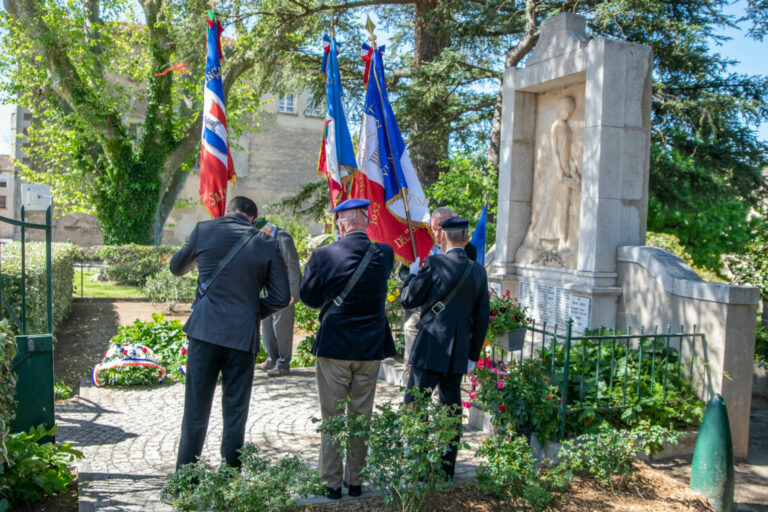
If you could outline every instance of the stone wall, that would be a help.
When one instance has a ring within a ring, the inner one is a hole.
[[[690,359],[692,351],[694,358],[694,385],[699,396],[706,401],[716,392],[724,397],[728,410],[735,457],[747,458],[751,401],[752,373],[755,344],[756,310],[759,299],[758,289],[703,281],[689,266],[673,254],[658,248],[626,246],[619,248],[617,261],[618,279],[623,292],[618,307],[617,327],[657,326],[661,329],[671,326],[673,332],[678,332],[681,325],[686,332],[696,331],[706,334],[702,343],[697,342],[692,350],[685,342],[682,348],[683,357]]]

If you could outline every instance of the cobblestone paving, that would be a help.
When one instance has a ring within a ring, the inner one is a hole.
[[[78,400],[56,407],[57,441],[70,443],[76,448],[82,450],[85,456],[78,464],[80,483],[80,511],[167,511],[172,509],[160,502],[160,492],[165,481],[174,469],[183,408],[184,386],[180,383],[140,389],[119,389],[97,388],[82,383]],[[319,444],[319,435],[311,418],[320,416],[314,369],[293,369],[290,377],[268,378],[258,371],[254,382],[245,441],[255,443],[268,455],[294,453],[316,467]],[[219,385],[216,394],[203,456],[211,461],[218,461],[222,427]],[[474,449],[459,451],[456,480],[463,481],[474,474],[474,460],[472,456],[482,434],[465,426],[464,438]],[[377,402],[402,400],[398,389],[380,380],[376,397]]]

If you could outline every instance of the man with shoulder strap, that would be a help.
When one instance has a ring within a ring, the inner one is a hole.
[[[421,307],[421,319],[418,326],[419,330],[410,353],[411,373],[407,385],[408,389],[417,388],[423,391],[438,388],[440,403],[453,407],[454,414],[461,415],[461,395],[460,386],[463,375],[471,369],[480,356],[489,321],[489,301],[486,272],[481,265],[470,260],[464,250],[468,232],[468,221],[459,217],[452,217],[441,222],[441,243],[444,254],[429,256],[416,275],[412,274],[407,278],[401,293],[401,304],[407,308]],[[460,433],[451,448],[443,457],[443,469],[448,477],[454,477],[455,464],[460,438]],[[411,403],[412,397],[406,392],[405,403]]]
[[[182,275],[197,264],[199,274],[197,296],[193,311],[183,329],[189,339],[189,345],[183,421],[176,468],[197,460],[202,452],[214,394],[219,374],[222,379],[223,434],[221,448],[222,459],[230,466],[240,467],[239,451],[243,445],[253,378],[255,355],[258,350],[260,321],[290,304],[290,292],[286,268],[275,241],[252,227],[259,214],[256,204],[246,197],[239,196],[232,199],[227,209],[227,215],[197,224],[184,245],[172,258],[169,268],[174,275]],[[259,298],[262,288],[266,291],[264,298]]]
[[[337,225],[342,239],[314,251],[305,268],[304,280],[300,292],[300,298],[309,308],[320,308],[320,326],[311,352],[317,356],[316,369],[322,420],[326,420],[341,413],[334,405],[340,400],[350,396],[349,413],[371,415],[381,359],[395,355],[395,346],[384,308],[387,291],[387,282],[393,266],[394,254],[390,245],[371,242],[365,231],[369,223],[367,211],[370,201],[362,199],[350,199],[341,203],[331,211],[338,214]],[[357,438],[352,443],[345,467],[336,447],[324,433],[321,440],[319,465],[326,487],[326,496],[332,499],[340,499],[342,483],[346,475],[349,496],[360,496],[362,482],[360,476],[366,454],[364,439]]]

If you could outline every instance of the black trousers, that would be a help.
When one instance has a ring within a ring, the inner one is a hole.
[[[232,349],[190,338],[189,342],[184,411],[177,463],[177,469],[183,465],[197,461],[201,454],[206,436],[213,398],[219,374],[222,374],[222,394],[223,434],[220,454],[229,466],[240,467],[239,452],[244,443],[245,431],[253,380],[254,355],[249,352]]]
[[[421,391],[438,389],[440,403],[451,406],[453,416],[462,414],[461,403],[461,388],[462,374],[443,374],[429,370],[413,367],[411,371],[406,389],[416,388]],[[452,478],[455,473],[455,465],[461,434],[461,428],[449,447],[449,451],[442,456],[443,469],[448,476]],[[405,404],[413,402],[413,397],[406,390]]]

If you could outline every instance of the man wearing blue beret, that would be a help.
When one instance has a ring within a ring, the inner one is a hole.
[[[385,312],[388,279],[393,266],[394,254],[390,245],[371,242],[365,231],[369,223],[368,212],[369,200],[349,198],[331,211],[337,214],[337,225],[342,239],[314,251],[305,268],[304,280],[300,290],[300,298],[309,308],[320,308],[320,326],[311,352],[317,356],[316,370],[322,420],[326,420],[341,413],[334,405],[340,400],[350,396],[349,412],[359,415],[372,413],[375,391],[381,360],[396,354],[394,343]],[[366,447],[363,439],[357,438],[352,442],[345,472],[342,459],[328,437],[322,434],[319,466],[326,485],[326,496],[332,499],[340,499],[342,482],[346,475],[349,496],[360,496],[362,484],[360,474],[366,455]]]
[[[421,307],[421,319],[418,324],[419,330],[412,347],[409,361],[411,372],[407,385],[408,389],[417,388],[423,391],[438,388],[440,402],[452,407],[454,414],[461,415],[461,393],[460,386],[463,375],[468,372],[480,356],[489,321],[489,301],[486,272],[482,265],[469,259],[464,249],[468,236],[468,220],[458,217],[452,217],[441,222],[440,242],[444,253],[428,257],[416,275],[412,274],[406,279],[401,294],[401,304],[406,308]],[[448,477],[454,477],[456,459],[460,434],[443,457],[443,469]],[[406,392],[405,401],[410,404],[412,396]]]

